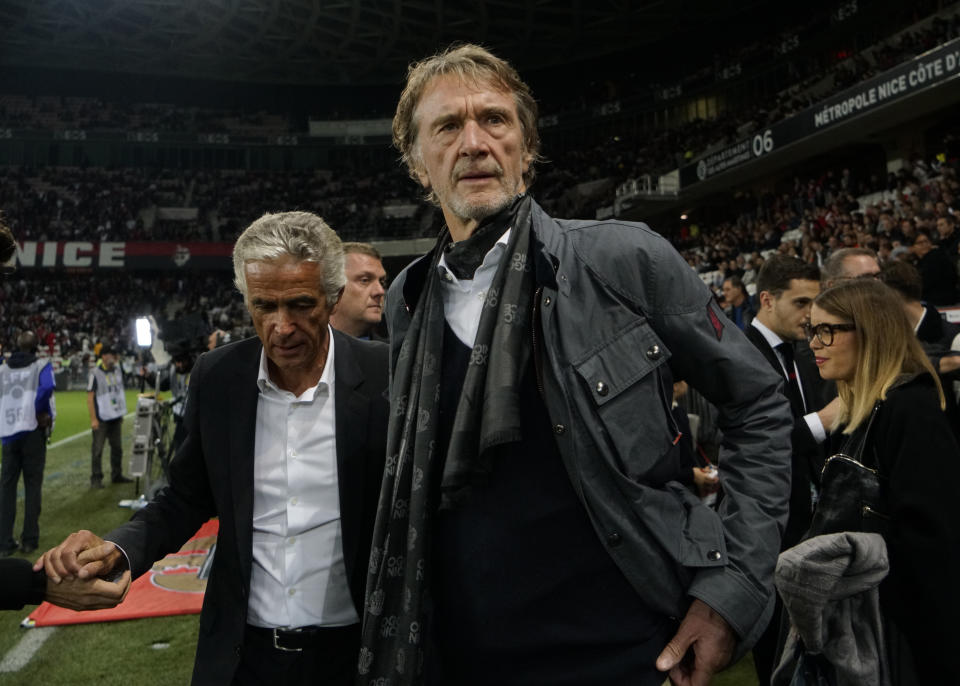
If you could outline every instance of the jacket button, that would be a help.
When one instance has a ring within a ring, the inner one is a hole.
[[[661,351],[658,345],[654,344],[646,351],[646,356],[651,360],[655,360],[659,359],[661,355]]]
[[[617,532],[612,532],[607,534],[606,538],[607,542],[611,547],[615,547],[620,545],[622,541],[621,535]]]
[[[545,306],[549,306],[551,304],[552,300],[553,299],[549,296],[546,296],[544,299],[544,304]]]
[[[596,386],[596,391],[598,395],[602,396],[606,396],[609,390],[607,386],[603,381],[599,381]]]
[[[560,435],[564,434],[566,429],[564,425],[562,424],[556,424],[553,428],[555,434]]]
[[[711,561],[715,561],[720,560],[721,554],[719,550],[710,550],[707,554],[707,558]]]

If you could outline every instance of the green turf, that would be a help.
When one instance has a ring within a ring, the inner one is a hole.
[[[189,684],[198,627],[198,615],[59,627],[24,668],[15,673],[0,673],[0,685],[29,683],[66,685],[96,683],[100,686],[135,684],[144,685]],[[90,490],[90,435],[85,391],[57,392],[57,421],[47,454],[40,525],[40,551],[56,545],[71,532],[84,528],[101,535],[127,520],[132,511],[117,506],[118,500],[136,496],[134,484],[112,485],[107,478],[104,490]],[[22,611],[0,613],[0,658],[19,642],[26,632],[18,623],[29,614],[30,607]],[[127,460],[133,423],[132,417],[124,421],[124,470]],[[21,485],[15,534],[19,535],[22,524],[22,489]],[[129,412],[135,408],[136,392],[128,390],[127,403]],[[56,442],[82,432],[86,433],[57,447]],[[103,454],[104,467],[109,471],[109,446]],[[166,649],[153,649],[155,643],[169,644]],[[32,561],[39,555],[35,553],[28,556]]]
[[[58,627],[26,666],[16,673],[0,673],[0,686],[26,684],[52,684],[70,686],[75,684],[163,686],[189,683],[198,630],[198,616],[194,615]],[[57,544],[72,531],[85,528],[101,535],[127,520],[131,510],[117,507],[118,499],[135,497],[134,485],[108,485],[102,490],[89,490],[90,458],[89,422],[84,391],[57,393],[57,421],[51,444],[82,432],[87,433],[48,450],[43,495],[43,509],[40,522],[40,549],[44,550]],[[19,622],[30,613],[28,608],[22,611],[0,613],[0,658],[16,645],[28,630],[20,628]],[[714,686],[756,686],[757,682],[749,656],[713,680]],[[125,470],[133,422],[129,417],[124,423]],[[127,398],[128,410],[133,411],[137,394],[129,390]],[[22,493],[21,489],[16,534],[22,524]],[[107,446],[104,451],[104,467],[109,465],[109,450]],[[154,649],[157,643],[168,644],[165,649]]]

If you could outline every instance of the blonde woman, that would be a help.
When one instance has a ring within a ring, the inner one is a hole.
[[[960,465],[960,450],[944,412],[944,394],[938,377],[922,349],[895,293],[877,280],[846,281],[820,294],[813,303],[807,334],[822,378],[836,380],[842,408],[836,447],[863,444],[863,462],[879,469],[881,518],[886,520],[880,529],[887,546],[891,571],[880,587],[880,608],[884,618],[894,683],[943,683],[960,684],[960,663],[951,655],[956,643],[960,595],[954,574],[960,569],[960,531],[954,474]]]

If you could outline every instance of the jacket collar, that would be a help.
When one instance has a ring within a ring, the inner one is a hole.
[[[557,275],[560,264],[561,245],[563,240],[562,231],[555,221],[531,198],[532,238],[531,243],[532,259],[536,287],[558,288]],[[409,265],[406,269],[406,274],[402,290],[403,304],[411,315],[416,307],[421,293],[428,277],[432,258],[441,247],[446,230],[444,228],[432,249]]]

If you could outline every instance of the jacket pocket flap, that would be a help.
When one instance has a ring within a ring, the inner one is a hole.
[[[622,391],[667,361],[670,356],[669,352],[653,331],[646,320],[639,319],[629,324],[598,347],[592,349],[573,366],[586,383],[595,402],[601,406],[617,397]]]

